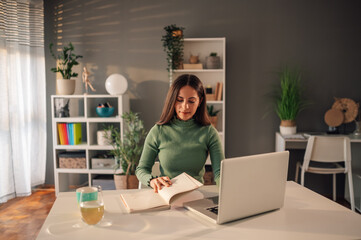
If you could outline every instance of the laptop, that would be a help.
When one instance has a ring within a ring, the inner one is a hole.
[[[185,208],[214,223],[221,224],[232,221],[281,208],[284,202],[285,189],[287,178],[289,155],[289,151],[285,151],[225,159],[221,161],[220,180],[219,196],[211,198],[207,198],[184,203]]]

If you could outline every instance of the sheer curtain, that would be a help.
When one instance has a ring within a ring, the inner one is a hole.
[[[0,7],[0,203],[17,196],[25,196],[30,195],[32,186],[44,183],[45,179],[46,151],[46,112],[44,40],[43,0],[0,0]]]

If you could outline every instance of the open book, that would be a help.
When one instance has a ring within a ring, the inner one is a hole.
[[[153,189],[144,189],[140,191],[123,193],[120,197],[126,208],[128,212],[136,212],[150,210],[154,210],[165,209],[170,208],[170,204],[172,197],[178,194],[188,192],[192,190],[196,189],[204,185],[186,173],[183,173],[170,180],[173,184],[168,187],[163,187],[156,194]]]

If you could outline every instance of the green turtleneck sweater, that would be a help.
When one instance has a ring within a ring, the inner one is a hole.
[[[199,181],[203,183],[203,176],[205,172],[205,163],[209,152],[215,180],[218,186],[220,171],[220,161],[224,159],[224,155],[219,137],[217,131],[212,125],[204,126],[199,125],[194,119],[184,121],[174,118],[169,124],[153,126],[146,138],[142,154],[136,172],[137,177],[145,186],[152,177],[151,170],[157,156],[159,157],[161,176],[167,176],[172,178],[184,172],[190,175]]]

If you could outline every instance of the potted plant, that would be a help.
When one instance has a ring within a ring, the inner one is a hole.
[[[116,163],[115,170],[122,169],[123,174],[114,174],[114,178],[115,184],[117,189],[123,189],[138,188],[138,180],[135,175],[135,171],[139,161],[143,148],[143,144],[147,133],[146,133],[143,122],[139,117],[139,115],[130,111],[123,114],[122,117],[125,121],[127,129],[124,134],[123,141],[119,129],[111,125],[110,125],[104,129],[107,133],[108,130],[111,134],[106,136],[113,147],[111,154],[116,158]]]
[[[206,68],[209,69],[219,69],[220,67],[220,57],[216,55],[218,54],[216,52],[212,52],[211,51],[210,56],[206,57]]]
[[[77,55],[73,53],[74,47],[71,42],[67,45],[69,46],[64,46],[62,51],[57,57],[53,51],[53,43],[50,44],[49,48],[52,55],[57,61],[58,66],[54,68],[50,70],[56,73],[58,72],[62,75],[62,79],[57,79],[56,86],[56,93],[60,95],[70,95],[74,93],[75,87],[75,80],[71,77],[77,77],[79,74],[72,71],[73,66],[78,65],[77,59],[82,58],[82,55]]]
[[[174,69],[180,69],[182,68],[183,56],[183,49],[184,45],[183,43],[184,39],[183,32],[184,28],[182,27],[178,27],[174,24],[164,27],[166,34],[162,36],[163,47],[165,52],[167,53],[167,69],[169,73],[170,85],[172,82],[172,73]]]
[[[274,90],[273,94],[274,104],[275,110],[277,114],[281,121],[280,126],[280,133],[284,135],[295,134],[297,129],[296,128],[296,118],[300,111],[303,110],[307,103],[302,99],[302,94],[303,90],[301,86],[301,75],[300,71],[295,69],[291,69],[286,66],[279,73],[279,84]]]
[[[218,116],[217,115],[220,110],[214,110],[214,106],[212,105],[207,105],[207,111],[210,118],[211,123],[214,127],[215,128],[216,128],[218,120]]]

